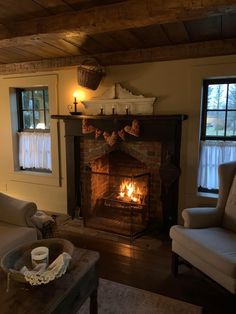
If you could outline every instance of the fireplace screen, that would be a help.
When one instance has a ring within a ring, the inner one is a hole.
[[[149,215],[149,173],[137,172],[131,175],[127,175],[115,173],[91,171],[87,173],[86,178],[91,182],[86,186],[91,186],[91,193],[87,193],[86,206],[88,209],[87,213],[89,213],[85,219],[86,226],[91,227],[124,235],[134,237],[140,234],[147,226]]]

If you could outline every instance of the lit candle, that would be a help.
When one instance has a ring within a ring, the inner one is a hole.
[[[73,94],[74,100],[74,104],[73,102],[74,106],[74,112],[77,112],[77,103],[78,105],[77,100],[78,94],[76,90]]]
[[[77,112],[77,104],[81,103],[85,98],[85,92],[81,90],[76,90],[73,94],[74,100],[73,105],[74,103],[74,112]]]
[[[127,116],[128,114],[128,106],[127,104],[125,109]]]
[[[103,115],[103,107],[101,106],[100,110],[100,114]]]

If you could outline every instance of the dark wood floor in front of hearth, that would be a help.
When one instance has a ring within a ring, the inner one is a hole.
[[[144,247],[139,247],[116,241],[107,240],[63,230],[59,232],[59,236],[66,238],[73,242],[76,246],[98,251],[100,252],[99,273],[100,277],[164,295],[198,305],[203,306],[203,314],[227,314],[236,313],[236,304],[235,311],[232,311],[232,297],[224,290],[194,269],[190,269],[185,266],[180,266],[180,274],[175,278],[171,273],[171,243],[167,236],[163,236],[158,238],[160,244],[154,251]]]

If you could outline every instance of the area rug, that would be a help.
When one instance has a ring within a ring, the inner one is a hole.
[[[198,306],[150,292],[107,280],[103,279],[99,279],[98,300],[98,314],[181,314],[198,314],[202,313],[202,308]],[[89,298],[81,308],[77,314],[89,314]]]

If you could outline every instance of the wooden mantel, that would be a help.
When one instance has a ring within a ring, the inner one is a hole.
[[[65,124],[66,158],[67,180],[67,210],[70,215],[74,217],[81,212],[80,175],[80,141],[82,137],[90,138],[94,138],[94,134],[82,134],[82,120],[87,118],[94,127],[108,132],[121,130],[126,124],[130,125],[135,118],[140,122],[140,136],[136,138],[132,135],[126,134],[125,141],[154,141],[162,143],[162,151],[160,172],[161,180],[161,198],[163,206],[163,219],[164,229],[168,230],[171,225],[177,223],[178,203],[178,184],[180,172],[180,153],[182,126],[182,121],[187,119],[187,115],[140,115],[136,116],[132,115],[99,115],[95,116],[77,115],[52,115],[51,119],[62,119]],[[104,140],[102,135],[98,140]],[[119,144],[115,147],[119,149]]]
[[[119,130],[126,125],[132,122],[132,120],[136,119],[140,122],[141,132],[140,136],[136,139],[133,137],[128,135],[126,136],[127,140],[146,140],[150,141],[155,140],[168,141],[170,137],[172,137],[175,130],[171,125],[180,124],[183,120],[187,119],[187,115],[119,115],[113,114],[115,115],[52,115],[51,118],[54,119],[60,119],[64,120],[66,129],[66,136],[85,136],[82,133],[82,119],[92,120],[91,124],[95,127],[103,130],[109,132]],[[170,127],[166,129],[166,122]],[[85,135],[93,137],[95,135]]]

